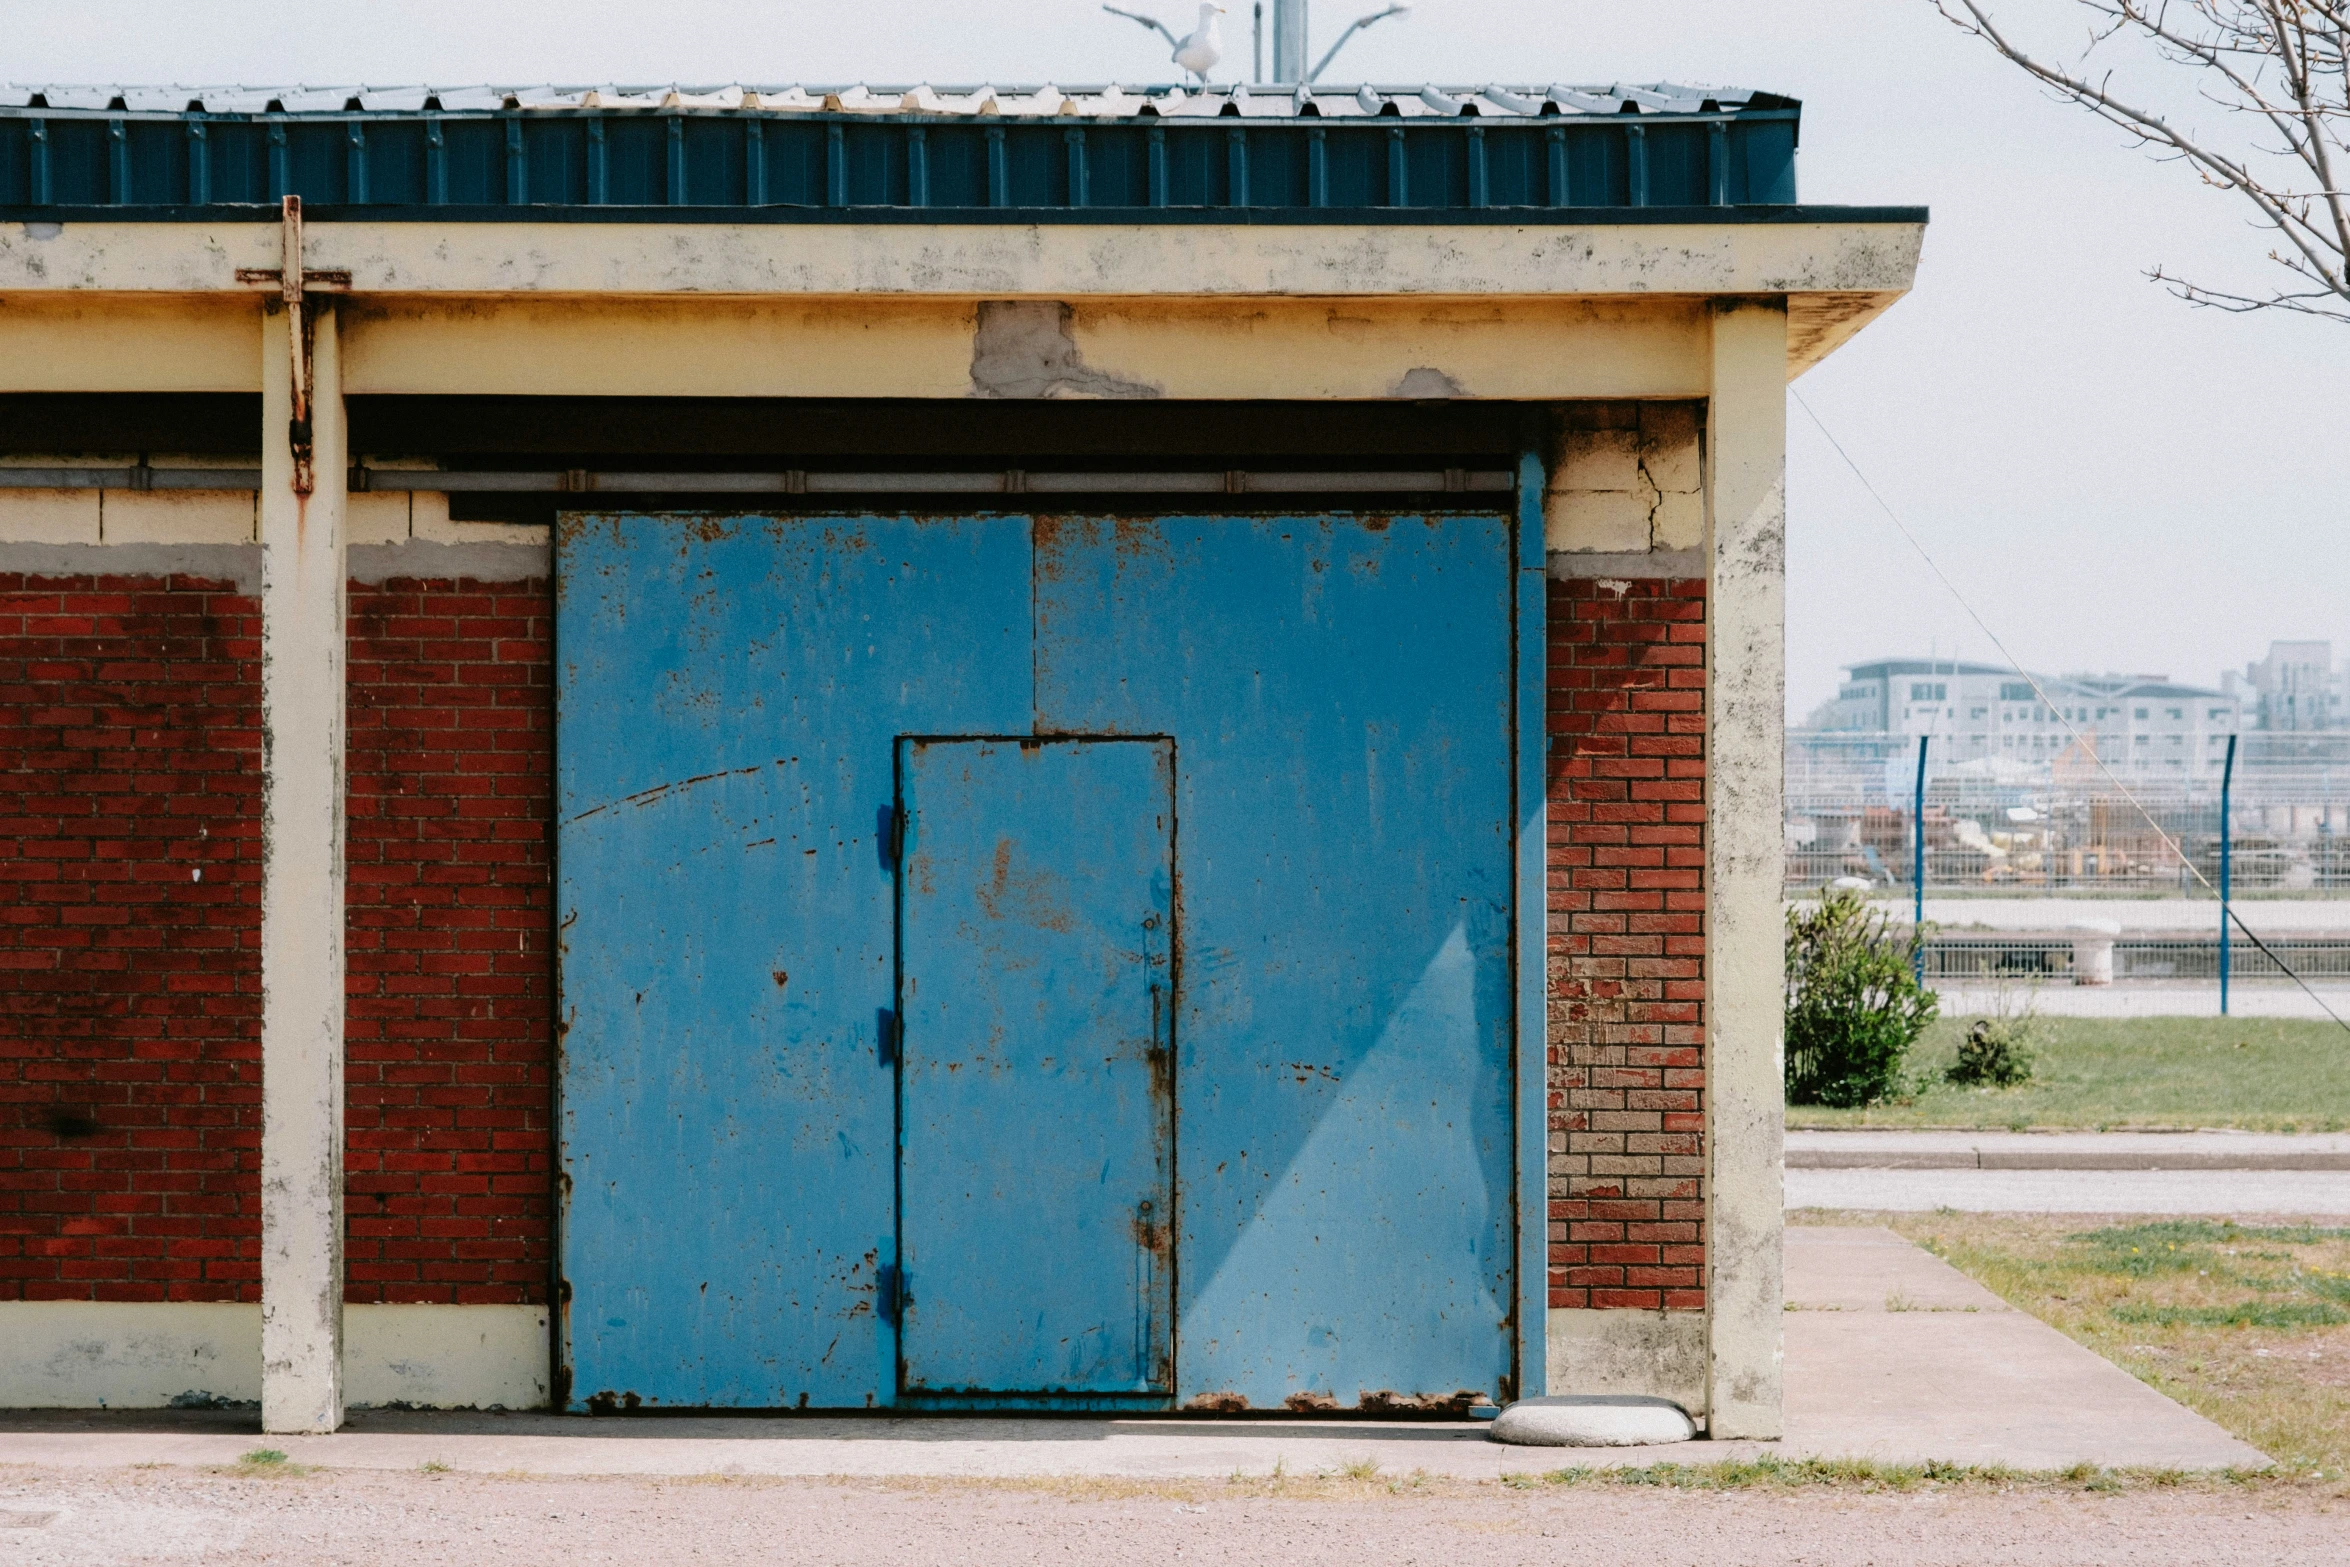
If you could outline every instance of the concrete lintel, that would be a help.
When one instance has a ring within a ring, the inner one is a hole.
[[[507,582],[549,577],[552,570],[552,549],[548,543],[442,542],[414,539],[402,544],[354,546],[348,550],[350,580],[368,586],[401,579],[460,579],[490,582]]]
[[[1707,576],[1705,551],[1699,550],[1654,550],[1639,552],[1551,551],[1547,558],[1548,575],[1557,580],[1594,579],[1608,580],[1675,579],[1701,579]]]
[[[325,308],[312,313],[313,493],[299,494],[288,433],[294,407],[288,311],[267,314],[260,340],[263,378],[262,589],[263,857],[261,934],[262,1026],[262,1418],[267,1432],[332,1432],[343,1419],[344,902],[346,582],[344,492],[347,451],[335,313]]]
[[[106,576],[129,577],[182,577],[229,584],[238,593],[256,593],[260,588],[262,570],[261,549],[258,545],[192,544],[58,544],[0,541],[0,572],[37,577]]]
[[[1712,326],[1713,389],[1708,419],[1705,1065],[1705,1214],[1709,1429],[1715,1438],[1777,1438],[1783,1422],[1783,1051],[1782,816],[1784,724],[1785,470],[1787,311],[1776,301],[1717,307]]]

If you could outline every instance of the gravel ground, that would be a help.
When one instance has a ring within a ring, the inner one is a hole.
[[[0,1473],[0,1562],[34,1564],[437,1564],[807,1563],[841,1567],[1103,1562],[1356,1567],[1363,1563],[1501,1566],[1514,1563],[1771,1564],[1993,1567],[1997,1564],[2328,1564],[2350,1560],[2350,1500],[2306,1490],[2217,1488],[2099,1493],[2060,1487],[1877,1494],[1826,1488],[1705,1493],[1454,1485],[1396,1496],[1373,1484],[1319,1483],[1315,1497],[1218,1496],[1219,1488],[541,1479],[341,1472],[259,1479],[183,1468],[72,1473],[22,1468]]]

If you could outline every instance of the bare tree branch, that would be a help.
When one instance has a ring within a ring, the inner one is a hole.
[[[2350,193],[2343,189],[2346,132],[2350,130],[2350,0],[2075,0],[2091,17],[2090,42],[2077,66],[2058,64],[2029,52],[2000,29],[1983,0],[1931,0],[1946,20],[1980,39],[2052,91],[2127,132],[2159,157],[2187,162],[2207,185],[2243,197],[2283,242],[2268,258],[2295,278],[2295,285],[2261,297],[2208,288],[2155,267],[2148,275],[2188,302],[2230,311],[2285,310],[2350,323]],[[2108,44],[2135,40],[2162,62],[2194,72],[2202,99],[2245,120],[2249,134],[2232,137],[2184,126],[2116,86],[2112,71],[2093,71],[2087,57]]]

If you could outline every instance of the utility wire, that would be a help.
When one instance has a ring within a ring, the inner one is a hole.
[[[1799,391],[1791,386],[1790,394],[1881,510],[2006,661],[2031,685],[2038,699],[2092,759],[2098,769],[2196,879],[2216,895],[2218,889],[2103,758],[2095,745],[2076,727],[2065,707],[2052,698],[2036,675],[2027,670],[1942,568]],[[2227,917],[2253,945],[2290,977],[2332,1021],[2350,1032],[2350,1024],[2327,1003],[2324,997],[2246,924],[2230,902]],[[2229,832],[2231,824],[2222,822],[2222,833]]]

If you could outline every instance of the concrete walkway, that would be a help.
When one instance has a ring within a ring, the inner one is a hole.
[[[2219,1019],[2217,982],[2134,981],[2105,986],[2048,985],[2033,993],[2033,1008],[2043,1016],[2098,1018],[2170,1017]],[[2267,981],[2236,984],[2231,993],[2230,1017],[2328,1021],[2330,1017],[2350,1019],[2350,989],[2331,979],[2316,986],[2324,1004],[2290,981]],[[1996,989],[1943,983],[1937,987],[1941,1015],[1947,1018],[1995,1015],[2000,1009],[2002,997]],[[2010,990],[2005,1000],[2012,1007],[2019,1000],[2018,993]]]
[[[2350,1134],[2271,1134],[2225,1131],[2148,1132],[1935,1130],[1800,1130],[1786,1133],[1786,1162],[1789,1169],[2147,1170],[2350,1171]]]
[[[1582,1465],[1706,1462],[1755,1454],[2001,1463],[2036,1469],[2083,1463],[2190,1468],[2263,1465],[2260,1454],[2029,1316],[2009,1310],[1948,1266],[1883,1229],[1792,1229],[1788,1233],[1787,1433],[1783,1443],[1701,1442],[1654,1449],[1580,1450],[1506,1448],[1488,1441],[1483,1423],[976,1417],[618,1418],[365,1412],[338,1436],[269,1438],[296,1462],[351,1469],[413,1470],[429,1462],[473,1473],[697,1475],[1175,1478],[1325,1472],[1367,1462],[1392,1475],[1416,1470],[1477,1480]],[[263,1443],[250,1413],[181,1411],[157,1413],[23,1413],[0,1417],[0,1463],[57,1467],[227,1464]]]
[[[1970,1170],[1872,1169],[1790,1169],[1782,1196],[1787,1210],[1822,1209],[1864,1212],[1915,1212],[1946,1208],[1962,1212],[2182,1215],[2263,1215],[2350,1224],[2350,1171]]]
[[[1796,1131],[1787,1133],[1786,1207],[1876,1211],[2056,1212],[2158,1214],[2272,1214],[2323,1218],[2350,1215],[2350,1135],[2213,1132]]]

